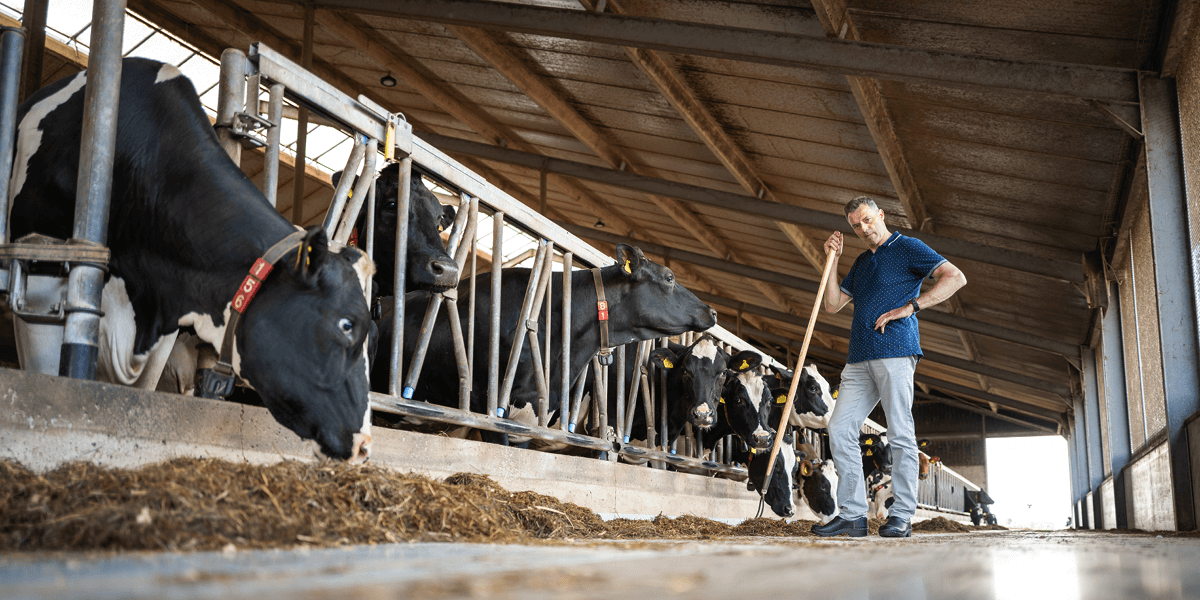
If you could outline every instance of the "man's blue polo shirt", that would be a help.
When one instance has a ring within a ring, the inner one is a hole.
[[[923,355],[920,347],[918,323],[915,315],[887,323],[882,334],[873,326],[880,315],[902,306],[911,299],[918,298],[922,281],[947,260],[919,240],[893,232],[891,236],[873,252],[868,250],[859,255],[848,274],[841,282],[840,289],[854,300],[854,310],[847,364],[876,359]]]

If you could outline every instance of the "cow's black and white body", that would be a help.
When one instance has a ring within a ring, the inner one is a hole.
[[[600,269],[609,308],[610,343],[614,346],[709,328],[716,323],[715,312],[675,280],[672,271],[645,258],[640,249],[617,245],[618,264]],[[445,309],[439,314],[413,399],[446,405],[457,405],[459,382],[449,324]],[[572,378],[576,379],[601,346],[593,274],[583,269],[570,273],[573,297],[571,354],[568,361]],[[500,323],[500,374],[507,370],[509,351],[516,335],[526,335],[524,324],[517,322],[531,270],[514,268],[503,270]],[[506,417],[530,423],[538,400],[530,347],[526,342],[520,357]],[[491,320],[490,273],[484,273],[477,280],[476,340],[486,339],[486,326]],[[471,411],[485,412],[487,397],[487,353],[476,347]],[[404,362],[406,370],[419,335],[420,317],[406,322]],[[560,381],[562,348],[557,330],[550,351],[550,381]],[[429,298],[428,292],[414,292],[406,296],[406,315],[423,315]],[[378,360],[373,370],[372,384],[377,391],[387,390],[388,361]],[[459,287],[459,319],[464,331],[468,328],[468,282],[464,282]],[[389,348],[391,339],[391,314],[379,320],[381,348]],[[556,420],[560,402],[557,385],[552,385],[549,401],[552,421]],[[558,329],[562,323],[561,303],[555,302],[551,307],[553,327]],[[552,274],[550,284],[555,290],[561,289],[563,273]],[[545,329],[538,332],[540,344],[545,350]]]
[[[789,424],[795,427],[803,427],[811,429],[827,429],[836,402],[832,395],[828,381],[820,374],[815,364],[811,364],[801,369],[801,376],[793,406],[793,414],[789,416]],[[790,370],[785,370],[772,366],[774,378],[773,384],[777,400],[782,393],[785,400],[795,374]]]
[[[414,164],[410,185],[410,198],[404,292],[423,290],[438,292],[457,286],[459,279],[459,269],[448,253],[439,234],[450,226],[456,216],[454,207],[442,204],[422,181],[420,167]],[[377,285],[379,295],[390,296],[394,294],[396,246],[396,230],[398,215],[399,163],[392,163],[382,169],[375,181],[374,260],[377,269],[374,279]],[[356,223],[359,248],[365,248],[366,211],[365,207]],[[332,175],[334,187],[340,182],[341,171]]]
[[[162,364],[180,327],[192,328],[200,339],[219,348],[229,316],[231,299],[257,257],[296,229],[276,211],[222,149],[190,81],[173,66],[132,57],[123,62],[107,244],[112,252],[109,277],[105,283],[99,372],[110,381],[139,384],[149,365]],[[316,440],[322,453],[340,459],[364,460],[370,446],[366,344],[370,318],[364,292],[373,268],[366,256],[354,249],[330,250],[324,232],[314,227],[296,250],[278,261],[239,323],[232,356],[234,372],[258,392],[275,418],[303,438]],[[16,156],[10,187],[12,238],[34,232],[64,239],[71,237],[80,151],[85,75],[81,73],[41,89],[19,108]]]
[[[671,342],[668,347],[651,350],[648,358],[651,368],[666,373],[665,400],[667,411],[667,428],[665,435],[668,446],[675,441],[689,422],[695,431],[702,432],[712,429],[718,421],[719,402],[729,365],[745,362],[757,366],[762,357],[753,351],[744,351],[732,357],[721,348],[711,336],[703,336],[689,347]],[[646,426],[644,406],[640,399],[634,406],[633,426],[628,433],[633,440],[644,440]],[[636,344],[626,347],[626,381],[631,387],[639,383],[636,379],[640,374],[630,357],[636,355]],[[615,401],[628,399],[628,390],[618,390],[610,385],[609,418],[616,419]]]

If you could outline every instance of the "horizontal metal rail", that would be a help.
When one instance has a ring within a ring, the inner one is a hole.
[[[526,425],[509,420],[429,403],[409,400],[372,392],[370,396],[372,410],[388,413],[414,417],[502,433],[526,436],[546,441],[564,443],[579,447],[608,452],[686,467],[702,469],[742,476],[748,475],[746,469],[724,465],[711,461],[705,461],[618,442],[609,442],[593,437],[572,433],[556,428]]]

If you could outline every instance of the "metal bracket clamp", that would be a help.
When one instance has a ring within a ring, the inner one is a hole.
[[[100,244],[76,239],[62,240],[36,234],[32,234],[23,237],[13,243],[0,245],[0,261],[15,260],[93,264],[105,270],[111,257],[110,249]]]
[[[604,366],[608,366],[614,363],[614,358],[612,355],[612,348],[603,348],[598,351],[597,358],[600,364]]]
[[[211,369],[201,369],[199,381],[195,392],[201,397],[211,399],[223,399],[233,393],[235,378],[232,372],[223,373],[219,363]]]

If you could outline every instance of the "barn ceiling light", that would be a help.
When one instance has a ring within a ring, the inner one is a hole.
[[[605,223],[601,220],[599,220],[595,223],[594,227],[598,229],[602,229],[605,227]]]
[[[395,87],[398,81],[389,73],[379,80],[382,86],[389,87]]]

